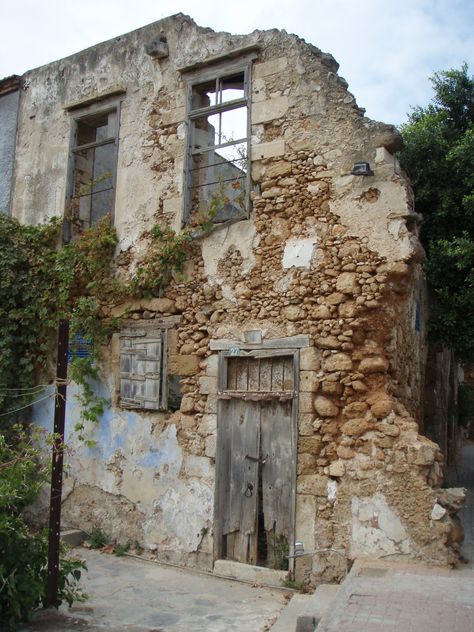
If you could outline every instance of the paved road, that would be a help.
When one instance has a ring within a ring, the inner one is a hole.
[[[263,632],[275,621],[287,600],[285,591],[252,586],[241,583],[125,557],[119,557],[85,549],[78,549],[79,554],[86,559],[89,571],[84,576],[84,587],[89,596],[85,603],[76,605],[70,610],[40,612],[35,621],[22,628],[21,632],[75,632],[82,630],[89,632],[109,631],[120,632],[230,632]]]
[[[447,570],[395,562],[357,561],[341,588],[336,601],[320,622],[316,632],[474,632],[474,570]]]

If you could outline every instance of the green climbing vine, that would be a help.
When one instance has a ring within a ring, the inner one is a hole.
[[[133,298],[159,296],[175,274],[182,274],[194,242],[215,228],[213,220],[223,201],[216,197],[205,213],[199,214],[189,226],[178,232],[166,225],[156,224],[143,237],[149,244],[146,254],[131,277],[125,280],[119,280],[114,256],[117,244],[117,233],[107,216],[69,243],[61,244],[61,222],[56,219],[39,226],[26,226],[5,215],[0,216],[0,363],[0,427],[17,419],[16,413],[41,393],[39,385],[54,372],[53,361],[57,327],[60,319],[68,319],[70,323],[70,343],[71,357],[69,375],[81,388],[79,395],[81,417],[74,428],[82,440],[85,422],[99,420],[107,401],[95,392],[94,383],[98,378],[102,344],[106,344],[112,333],[120,328],[121,319],[110,316],[111,308]],[[87,357],[79,357],[78,347],[85,342],[88,347]]]

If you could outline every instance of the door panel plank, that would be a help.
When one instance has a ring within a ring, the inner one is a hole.
[[[266,531],[274,530],[277,535],[289,536],[291,521],[291,468],[293,453],[293,445],[291,430],[291,416],[292,402],[271,400],[267,402],[261,402],[261,453],[266,459],[262,473],[264,522]]]

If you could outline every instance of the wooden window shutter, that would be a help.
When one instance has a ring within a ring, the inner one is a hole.
[[[137,327],[123,330],[120,335],[120,403],[122,407],[133,409],[164,410],[167,406],[166,395],[166,331],[141,328]]]

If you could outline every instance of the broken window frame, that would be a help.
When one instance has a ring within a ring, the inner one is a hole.
[[[167,411],[168,401],[167,366],[168,344],[168,328],[154,325],[150,326],[143,324],[125,326],[119,333],[119,402],[119,406],[128,410]],[[123,371],[122,356],[127,353],[127,349],[133,348],[133,346],[126,346],[123,341],[131,339],[151,343],[156,339],[160,339],[160,348],[159,371],[155,378],[157,386],[157,397],[155,398],[156,405],[147,404],[147,399],[150,403],[153,398],[141,396],[133,401],[133,397],[127,398],[123,396],[124,386],[124,380],[130,379],[130,375],[142,376],[144,381],[153,379],[146,370],[142,374],[138,371],[134,374],[132,370],[127,372]]]
[[[250,196],[251,184],[251,81],[252,61],[255,57],[255,53],[235,62],[227,62],[214,65],[210,68],[205,70],[200,69],[188,74],[187,78],[187,92],[186,125],[187,129],[186,140],[185,175],[185,181],[184,204],[182,220],[182,227],[188,223],[192,215],[191,198],[193,188],[191,167],[193,158],[194,130],[193,124],[197,119],[242,108],[246,108],[246,138],[237,139],[214,146],[213,148],[231,147],[245,143],[246,149],[246,157],[245,200],[243,213],[239,217],[221,222],[225,224],[248,219],[251,208],[251,201]],[[218,92],[219,81],[227,77],[237,75],[243,73],[243,81],[244,93],[243,97],[201,108],[193,108],[193,99],[194,89],[203,83],[215,81],[216,85],[216,96]]]
[[[64,227],[64,241],[68,242],[76,235],[97,223],[102,216],[93,221],[90,216],[88,225],[81,226],[82,219],[74,216],[75,211],[74,206],[76,199],[80,205],[79,199],[86,196],[75,195],[76,155],[81,151],[91,149],[95,150],[100,147],[113,144],[114,150],[112,160],[111,186],[107,189],[97,191],[86,194],[92,196],[106,190],[112,191],[112,199],[110,211],[111,224],[114,222],[116,189],[119,137],[121,106],[121,101],[115,99],[107,103],[86,107],[80,111],[71,115],[71,129],[68,170],[66,208],[66,219]],[[89,143],[77,145],[77,138],[81,123],[115,112],[115,126],[114,133],[106,138]],[[93,180],[89,186],[93,186]]]

